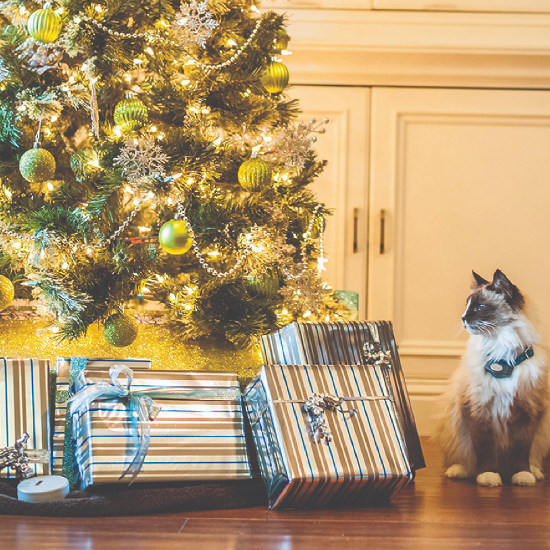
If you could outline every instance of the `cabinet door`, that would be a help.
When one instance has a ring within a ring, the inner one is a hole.
[[[458,363],[467,338],[460,321],[472,278],[472,270],[489,279],[498,267],[525,293],[529,303],[528,313],[546,343],[550,342],[550,250],[550,164],[547,159],[550,140],[550,92],[544,91],[378,88],[373,90],[372,105],[368,318],[393,320],[403,362],[421,428],[428,426],[426,415],[432,407],[431,402]],[[382,211],[384,219],[384,250],[380,250]]]
[[[550,6],[547,0],[456,0],[437,2],[422,0],[374,0],[374,9],[387,10],[410,10],[433,11],[459,11],[482,12],[517,12],[550,13]]]
[[[303,113],[299,119],[307,121],[313,118],[320,122],[327,116],[330,122],[326,126],[326,133],[317,136],[317,141],[314,145],[319,158],[328,160],[327,167],[312,187],[318,198],[335,212],[328,218],[325,234],[325,244],[328,260],[324,277],[334,289],[358,291],[360,296],[360,315],[365,316],[367,245],[366,233],[367,217],[367,179],[369,111],[369,90],[365,88],[306,86],[297,86],[290,89],[290,96],[299,99]]]

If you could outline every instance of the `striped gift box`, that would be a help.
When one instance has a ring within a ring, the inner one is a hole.
[[[78,373],[82,368],[107,370],[113,365],[122,363],[134,370],[151,370],[151,359],[117,359],[89,358],[73,357],[71,358],[57,358],[56,366],[54,422],[52,442],[52,473],[56,475],[63,475],[64,471],[63,465],[65,445],[65,437],[67,426],[67,401],[69,397],[71,363],[73,364],[73,373]],[[67,452],[68,462],[65,466],[65,475],[72,479],[73,461],[72,452]],[[69,428],[71,432],[69,436],[69,442],[72,447],[72,435],[71,422],[69,418]]]
[[[14,445],[17,438],[21,436],[23,432],[27,432],[30,436],[28,443],[28,448],[50,450],[49,385],[49,360],[45,359],[23,358],[2,358],[0,365],[0,418],[0,448]],[[50,464],[33,464],[34,474],[42,475],[49,474]],[[8,470],[1,470],[0,477],[15,477],[15,472]]]
[[[248,387],[245,394],[246,409],[251,424],[261,472],[265,482],[271,508],[301,508],[335,506],[365,506],[392,499],[413,477],[384,377],[380,367],[334,365],[266,365]],[[324,417],[333,439],[327,444],[323,440],[316,442],[311,435],[311,425],[304,410],[304,404],[313,393],[348,398],[336,411],[325,410]]]
[[[159,414],[150,424],[151,434],[149,449],[136,482],[188,480],[222,480],[251,478],[245,440],[240,389],[236,374],[216,372],[156,371],[136,371],[131,389],[135,391],[157,388],[168,388],[192,395],[201,394],[202,398],[177,398],[163,399],[155,397],[154,401],[161,407]],[[82,489],[94,483],[116,483],[133,460],[135,453],[135,436],[125,404],[114,400],[96,401],[83,413],[73,416],[76,454]],[[91,369],[85,371],[87,385],[110,381],[108,370]],[[128,483],[128,477],[119,481]]]
[[[386,371],[390,392],[394,400],[398,418],[406,444],[407,454],[411,467],[414,471],[425,467],[425,462],[408,393],[391,322],[384,321],[372,322],[364,321],[353,322],[317,323],[293,323],[262,337],[260,341],[265,364],[302,365],[355,365],[366,364],[364,349],[365,343],[378,342],[382,350],[390,353],[391,368]]]

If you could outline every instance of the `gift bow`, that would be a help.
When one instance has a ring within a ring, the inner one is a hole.
[[[109,371],[110,383],[100,381],[94,384],[88,384],[84,370],[78,376],[76,386],[81,388],[69,401],[72,415],[80,414],[86,411],[93,401],[110,400],[126,401],[131,424],[132,433],[137,437],[137,450],[131,463],[118,480],[131,475],[130,485],[136,479],[142,467],[149,448],[150,440],[150,422],[154,420],[162,408],[152,398],[186,400],[210,400],[215,401],[240,399],[240,392],[238,388],[209,387],[186,388],[158,387],[135,391],[131,391],[131,386],[134,376],[133,370],[125,365],[117,364],[111,367]],[[121,375],[126,377],[125,385],[121,383],[119,379]]]

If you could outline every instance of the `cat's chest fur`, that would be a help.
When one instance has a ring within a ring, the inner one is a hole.
[[[537,355],[515,367],[510,378],[495,378],[485,370],[485,366],[490,359],[504,359],[512,363],[517,355],[517,346],[510,346],[510,335],[502,334],[489,343],[486,338],[475,336],[470,337],[466,353],[463,359],[462,372],[463,376],[462,383],[463,403],[469,408],[471,415],[481,420],[488,420],[503,426],[507,423],[513,413],[514,407],[520,404],[525,407],[531,403],[540,377],[542,362]]]

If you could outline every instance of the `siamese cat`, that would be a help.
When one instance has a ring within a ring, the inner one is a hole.
[[[438,428],[437,438],[444,456],[445,475],[450,478],[476,478],[478,484],[491,487],[502,485],[503,480],[516,485],[529,486],[544,478],[542,463],[549,449],[550,431],[548,368],[542,351],[536,345],[540,337],[523,313],[524,299],[519,289],[498,269],[490,282],[473,272],[474,282],[462,320],[464,327],[471,334],[460,366],[452,376],[450,390],[444,398],[443,411]]]

